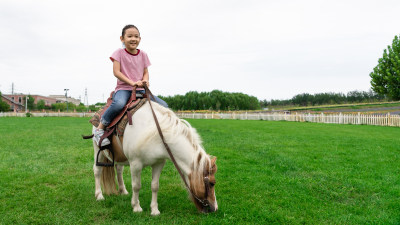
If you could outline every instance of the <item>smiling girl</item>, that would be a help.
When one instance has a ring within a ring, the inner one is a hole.
[[[136,93],[144,93],[143,84],[149,86],[149,75],[148,68],[151,64],[147,55],[144,51],[137,48],[141,40],[140,33],[137,27],[133,25],[127,25],[123,28],[120,40],[126,48],[119,49],[114,52],[110,58],[113,63],[113,71],[114,75],[117,79],[117,85],[113,97],[112,96],[113,101],[107,110],[106,110],[101,118],[100,123],[94,134],[94,138],[98,146],[99,145],[99,141],[104,132],[104,128],[108,126],[116,115],[122,110],[131,96],[133,86],[138,86]],[[152,100],[166,107],[168,107],[167,103],[155,96]],[[101,145],[104,146],[110,144],[110,142],[107,138],[102,141]]]

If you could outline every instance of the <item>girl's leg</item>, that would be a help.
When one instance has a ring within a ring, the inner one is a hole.
[[[131,91],[127,90],[120,90],[113,94],[113,100],[111,104],[107,110],[105,112],[102,117],[100,122],[105,126],[105,127],[109,125],[114,118],[124,107],[129,99],[131,95]]]
[[[163,100],[156,96],[153,96],[151,99],[151,100],[156,102],[165,107],[168,108],[168,104]],[[141,90],[137,91],[137,93],[144,94],[145,92],[144,90]]]
[[[108,126],[114,118],[124,107],[129,99],[131,95],[131,91],[127,90],[120,90],[113,94],[113,100],[111,104],[107,109],[101,118],[100,123],[98,127],[99,128],[95,130],[94,135],[94,139],[98,146],[102,135],[104,134],[104,128]],[[102,141],[101,146],[105,146],[109,144],[110,144],[110,142],[108,138],[106,138]]]
[[[167,108],[168,108],[168,104],[163,100],[156,96],[153,96],[155,97],[150,100],[152,100]]]

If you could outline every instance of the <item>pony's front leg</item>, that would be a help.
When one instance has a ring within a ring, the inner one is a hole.
[[[95,142],[93,140],[94,152],[94,163],[93,168],[95,180],[95,196],[96,200],[104,200],[104,199],[101,188],[101,183],[102,167],[98,166],[96,166],[96,159],[99,148]],[[99,160],[100,162],[103,161],[104,156],[103,154],[99,154]]]
[[[134,212],[141,212],[143,211],[141,207],[140,206],[139,196],[139,192],[141,188],[141,172],[143,167],[142,166],[139,161],[134,163],[130,163],[131,174],[132,180],[132,193],[133,191],[131,203]]]
[[[151,211],[151,215],[159,215],[160,213],[159,209],[158,211],[158,206],[157,195],[159,188],[159,180],[161,172],[165,164],[165,160],[162,161],[162,162],[155,164],[152,167],[152,180],[151,184],[152,196],[151,205],[150,203]]]
[[[127,195],[128,193],[128,191],[126,189],[123,178],[123,172],[124,166],[122,165],[118,165],[118,164],[116,165],[117,175],[119,193],[123,195]]]

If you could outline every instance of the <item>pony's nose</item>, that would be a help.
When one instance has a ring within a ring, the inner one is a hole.
[[[217,206],[216,208],[215,206],[210,204],[209,206],[204,208],[203,211],[204,213],[208,213],[215,212],[217,210]]]

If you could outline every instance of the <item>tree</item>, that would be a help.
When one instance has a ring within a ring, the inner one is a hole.
[[[391,46],[384,50],[383,57],[378,60],[378,64],[370,74],[371,79],[372,90],[379,94],[386,95],[390,98],[394,100],[400,100],[400,41],[398,37],[399,36],[395,36]]]
[[[6,112],[10,111],[10,107],[6,102],[2,101],[1,95],[2,97],[1,91],[0,93],[0,112]]]
[[[37,103],[37,108],[38,110],[42,110],[45,109],[45,101],[41,99],[41,101],[40,99]]]
[[[30,95],[27,96],[28,97],[27,102],[27,107],[29,110],[33,110],[35,109],[35,105],[34,103],[35,99]],[[26,97],[23,99],[25,100]]]
[[[82,103],[81,103],[76,107],[76,111],[80,112],[84,112],[88,111],[87,107]]]

